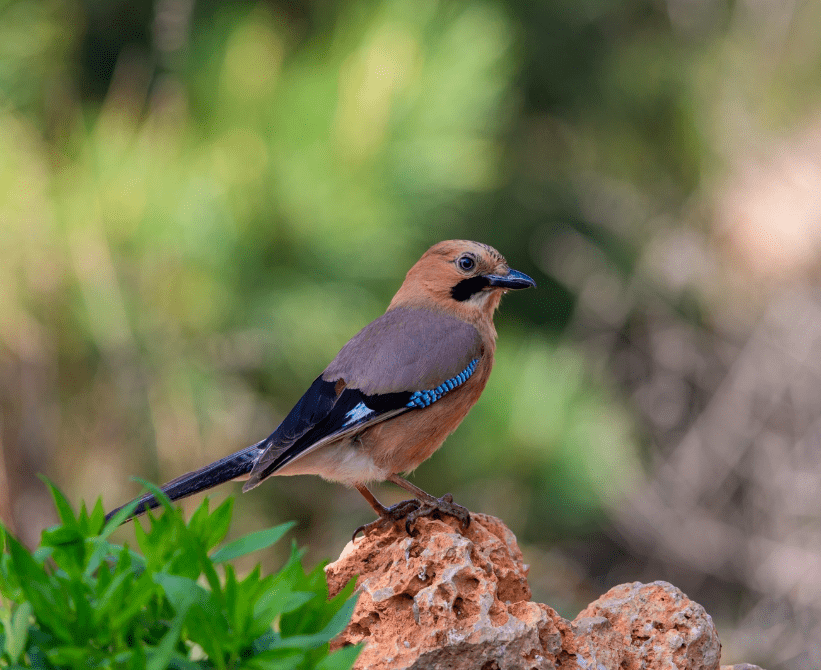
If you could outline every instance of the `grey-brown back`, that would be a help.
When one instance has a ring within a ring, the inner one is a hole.
[[[479,333],[473,325],[439,312],[417,308],[397,307],[372,322],[350,340],[326,369],[322,376],[325,381],[345,380],[347,386],[371,395],[430,389],[462,372],[472,360],[480,356],[482,347]]]

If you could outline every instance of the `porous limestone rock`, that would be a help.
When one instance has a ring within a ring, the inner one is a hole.
[[[583,610],[572,622],[562,618],[549,606],[532,602],[525,564],[512,532],[497,518],[474,513],[469,528],[463,532],[455,519],[421,518],[416,524],[413,538],[400,528],[387,529],[349,543],[338,560],[325,568],[330,592],[333,596],[356,574],[359,599],[350,624],[332,644],[332,648],[366,642],[354,668],[364,670],[719,670],[720,644],[711,619],[701,607],[667,582],[618,585]]]
[[[625,652],[620,667],[626,670],[642,670],[646,668],[697,668],[701,670],[717,670],[719,666],[721,646],[711,618],[700,605],[692,601],[673,585],[661,580],[649,584],[633,583],[616,586],[585,608],[576,618],[575,623],[589,617],[604,617],[611,626],[613,637],[623,640]]]
[[[335,594],[357,573],[360,597],[351,622],[334,646],[368,642],[355,667],[376,670],[458,668],[511,670],[543,667],[545,653],[553,657],[560,647],[561,636],[553,623],[556,613],[546,606],[531,602],[526,570],[514,535],[496,518],[473,513],[471,525],[463,534],[455,520],[420,519],[416,525],[417,534],[412,538],[398,529],[349,542],[338,561],[325,568],[331,594]]]

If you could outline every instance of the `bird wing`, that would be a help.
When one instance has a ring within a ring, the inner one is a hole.
[[[453,317],[421,309],[395,308],[372,322],[346,344],[321,376],[317,378],[276,430],[264,443],[264,450],[254,467],[243,490],[249,490],[288,463],[321,446],[418,407],[423,407],[462,383],[470,375],[481,352],[481,341],[478,331],[471,325]],[[417,400],[426,391],[431,394]]]
[[[399,307],[388,312],[364,328],[345,345],[321,377],[326,380],[344,379],[348,388],[357,388],[369,395],[431,389],[463,371],[471,361],[480,355],[482,346],[479,333],[474,326],[452,316],[428,310]]]

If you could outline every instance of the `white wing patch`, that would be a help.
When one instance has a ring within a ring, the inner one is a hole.
[[[366,406],[363,401],[358,403],[358,404],[346,413],[346,420],[342,427],[349,426],[374,413],[374,410]]]

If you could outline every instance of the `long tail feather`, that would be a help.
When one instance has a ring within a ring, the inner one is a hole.
[[[207,490],[225,482],[241,477],[250,473],[264,446],[265,441],[256,444],[234,453],[195,471],[185,474],[163,485],[161,489],[173,501]],[[160,505],[154,495],[149,493],[139,498],[139,503],[133,512],[124,522],[144,514],[147,510],[155,508]],[[107,523],[124,505],[109,512],[106,516]]]

